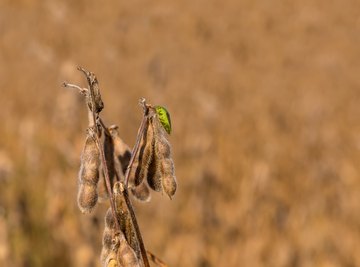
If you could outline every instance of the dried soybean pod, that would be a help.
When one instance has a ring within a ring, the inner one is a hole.
[[[81,159],[81,163],[79,175],[79,179],[80,183],[85,182],[93,183],[95,185],[98,183],[99,179],[100,154],[97,145],[95,141],[94,130],[92,127],[89,127],[84,147],[82,152]]]
[[[97,188],[97,184],[99,180],[99,165],[100,167],[99,151],[95,141],[94,132],[92,127],[89,127],[83,151],[81,157],[81,165],[79,174],[79,178],[78,201],[78,205],[82,213],[90,213],[95,206],[97,202],[98,198]]]
[[[154,138],[152,140],[151,146],[152,152],[147,174],[147,182],[151,189],[155,191],[160,192],[162,191],[161,179],[158,164],[159,166],[159,157],[155,150],[155,144],[157,136],[154,123],[154,117],[151,117],[149,122],[150,126],[148,127],[151,127],[154,134]]]
[[[111,185],[111,189],[112,187],[115,181],[115,180],[119,180],[122,175],[121,165],[117,158],[116,157],[114,151],[115,151],[114,146],[114,141],[111,135],[108,135],[105,131],[104,144],[104,150],[105,158],[109,175]]]
[[[115,206],[116,213],[119,221],[120,229],[124,234],[127,241],[137,254],[138,255],[140,255],[140,249],[136,234],[127,206],[126,201],[123,194],[124,190],[124,185],[120,182],[116,182],[114,185],[113,189]]]
[[[117,256],[118,262],[119,262],[121,266],[132,267],[141,267],[140,262],[135,252],[128,243],[123,235],[119,235],[120,244],[118,249]]]
[[[77,202],[78,200],[78,206],[79,208],[82,213],[90,213],[95,206],[97,202],[98,198],[97,189],[95,185],[91,183],[86,182],[80,184],[79,188]]]
[[[87,103],[89,108],[93,111],[92,106],[93,106],[91,98],[93,98],[95,107],[94,112],[99,113],[104,108],[104,104],[101,98],[98,80],[94,74],[94,73],[88,71],[81,67],[78,67],[79,70],[83,72],[86,77],[89,87],[89,91],[86,96]]]
[[[159,190],[161,187],[161,191],[163,191],[171,198],[175,194],[177,186],[175,175],[174,164],[171,158],[171,146],[167,139],[165,131],[166,129],[157,116],[155,116],[153,125],[155,134],[155,144],[154,142],[155,160],[156,164],[154,168],[156,169],[155,174],[153,177],[152,184],[157,183]],[[170,129],[171,129],[171,124],[169,125]]]
[[[158,160],[156,156],[154,156],[152,160],[148,170],[147,181],[148,184],[151,189],[157,192],[161,192],[162,190],[161,178],[160,173],[158,170]]]
[[[164,129],[160,123],[159,120],[158,116],[156,115],[153,120],[153,124],[155,136],[155,151],[156,155],[160,158],[167,158],[171,157],[171,146],[168,140],[165,132]]]
[[[118,130],[118,126],[114,125],[113,125],[109,127],[109,130],[113,139],[115,156],[119,161],[120,162],[123,174],[125,174],[128,165],[131,157],[131,151],[128,145],[120,138]]]
[[[141,171],[143,168],[147,168],[147,166],[143,164],[145,148],[146,148],[147,130],[149,125],[149,121],[147,119],[144,126],[144,130],[145,129],[140,138],[140,141],[139,148],[136,154],[132,165],[131,168],[129,176],[129,184],[130,188],[135,187],[141,183],[140,177],[144,179],[144,175],[141,177],[140,176]],[[150,160],[148,156],[148,161]]]
[[[98,113],[104,108],[104,104],[101,98],[99,85],[98,81],[96,77],[93,73],[91,73],[92,77],[92,84],[94,97],[95,107],[95,112]]]
[[[102,241],[102,249],[100,258],[102,265],[102,266],[106,266],[105,262],[109,255],[113,250],[114,246],[114,240],[116,233],[116,226],[112,211],[109,207],[105,215],[105,224]],[[113,255],[114,257],[114,252]]]
[[[98,201],[99,203],[103,203],[108,200],[109,196],[106,185],[106,183],[105,179],[104,174],[103,174],[100,179],[98,185]]]
[[[110,209],[109,207],[105,215],[105,227],[115,230],[116,230],[116,226],[115,219],[113,215],[111,207]]]
[[[151,162],[153,151],[154,131],[153,127],[150,124],[149,118],[148,121],[146,129],[144,135],[143,144],[144,142],[143,150],[140,150],[140,156],[139,163],[140,167],[138,175],[135,178],[135,186],[137,186],[141,184],[147,176],[149,166]]]
[[[110,249],[112,246],[112,240],[114,236],[115,231],[112,229],[108,228],[104,228],[103,237],[103,248],[108,249]]]
[[[138,200],[144,202],[149,202],[151,198],[150,192],[148,187],[145,181],[144,180],[141,184],[133,188],[131,188],[131,191],[134,197]]]
[[[103,246],[101,251],[100,260],[102,264],[102,266],[105,266],[105,262],[112,250],[112,241],[113,237],[112,232],[109,228],[105,228],[104,230],[103,237]]]
[[[158,136],[156,140],[156,143],[155,148],[156,146],[155,152],[158,153],[159,157],[164,158],[170,158],[171,156],[171,146],[169,142],[165,136],[161,135],[159,136]]]
[[[130,171],[128,183],[129,188],[133,188],[136,187],[135,180],[136,176],[138,176],[140,170],[139,159],[137,155],[134,160]]]
[[[174,194],[175,194],[177,186],[175,174],[174,176],[174,164],[172,160],[173,159],[168,158],[161,160],[160,168],[162,180],[162,185],[165,192],[169,197],[171,199]]]

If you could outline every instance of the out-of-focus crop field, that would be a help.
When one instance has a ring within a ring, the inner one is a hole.
[[[153,192],[151,202],[146,204],[134,203],[146,247],[171,266],[324,267],[360,267],[360,2],[315,0],[295,1],[210,1],[114,1],[1,0],[0,8],[0,266],[55,266],[98,267],[104,214],[109,204],[100,204],[92,215],[81,215],[76,203],[78,168],[87,124],[86,109],[80,95],[74,90],[61,88],[63,80],[86,86],[85,79],[75,68],[80,65],[95,72],[100,82],[105,107],[102,116],[107,124],[118,124],[122,137],[129,145],[133,146],[142,113],[137,100],[143,96],[151,103],[166,106],[171,113],[173,125],[171,140],[179,187],[174,200]]]

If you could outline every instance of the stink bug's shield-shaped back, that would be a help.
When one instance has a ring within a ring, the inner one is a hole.
[[[171,120],[170,115],[166,108],[161,106],[155,106],[155,110],[159,120],[161,124],[165,130],[168,134],[171,134],[172,127],[171,124]]]

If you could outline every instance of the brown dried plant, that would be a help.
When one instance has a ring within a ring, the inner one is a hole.
[[[81,164],[79,173],[78,204],[81,213],[90,213],[98,202],[99,194],[103,194],[100,198],[109,200],[110,206],[106,213],[102,244],[102,249],[100,259],[103,267],[150,267],[149,259],[158,266],[168,266],[153,254],[145,250],[142,237],[128,192],[130,191],[135,199],[145,202],[150,201],[150,188],[158,192],[164,192],[171,198],[175,193],[177,186],[174,170],[174,165],[171,155],[171,147],[167,137],[171,129],[170,116],[164,108],[147,104],[144,98],[140,99],[140,104],[143,109],[143,118],[137,134],[136,142],[131,152],[128,145],[121,139],[116,124],[107,128],[99,114],[104,107],[97,78],[93,73],[79,67],[78,69],[85,75],[89,88],[82,88],[76,85],[64,82],[63,86],[77,89],[85,97],[89,122],[84,146],[81,156]]]

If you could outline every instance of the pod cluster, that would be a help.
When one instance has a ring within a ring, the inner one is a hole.
[[[165,192],[171,199],[176,191],[177,185],[174,164],[171,155],[171,146],[168,139],[169,128],[165,128],[164,125],[156,108],[150,108],[145,125],[144,133],[141,138],[140,145],[134,160],[129,177],[129,185],[134,196],[138,199],[144,201],[148,201],[150,198],[149,186],[152,190],[159,192]],[[170,121],[169,116],[167,121]]]
[[[122,182],[115,182],[113,189],[115,204],[115,218],[110,207],[105,214],[105,226],[103,234],[101,257],[102,266],[107,267],[113,266],[122,267],[140,267],[141,258],[140,251],[133,225],[132,226],[130,215],[128,212],[123,194],[124,188]],[[117,220],[120,230],[117,230],[115,220]]]
[[[90,213],[96,205],[99,199],[105,199],[112,195],[110,202],[111,206],[107,211],[105,217],[105,224],[102,241],[101,262],[103,267],[139,267],[144,265],[149,266],[145,250],[128,193],[130,190],[136,199],[143,201],[150,201],[150,189],[159,192],[165,192],[171,199],[174,195],[177,187],[174,165],[171,155],[171,147],[167,137],[171,132],[171,124],[170,115],[164,107],[147,105],[145,99],[141,99],[140,103],[144,109],[144,118],[140,132],[139,130],[134,156],[130,149],[120,137],[117,126],[106,127],[100,117],[100,113],[104,107],[97,78],[93,73],[79,67],[78,69],[85,74],[89,87],[84,89],[64,82],[64,86],[75,87],[85,96],[87,105],[89,123],[84,146],[81,155],[81,163],[78,178],[79,186],[77,200],[79,208],[83,213]],[[155,262],[162,263],[152,253],[150,258]],[[102,178],[100,182],[100,173]]]

